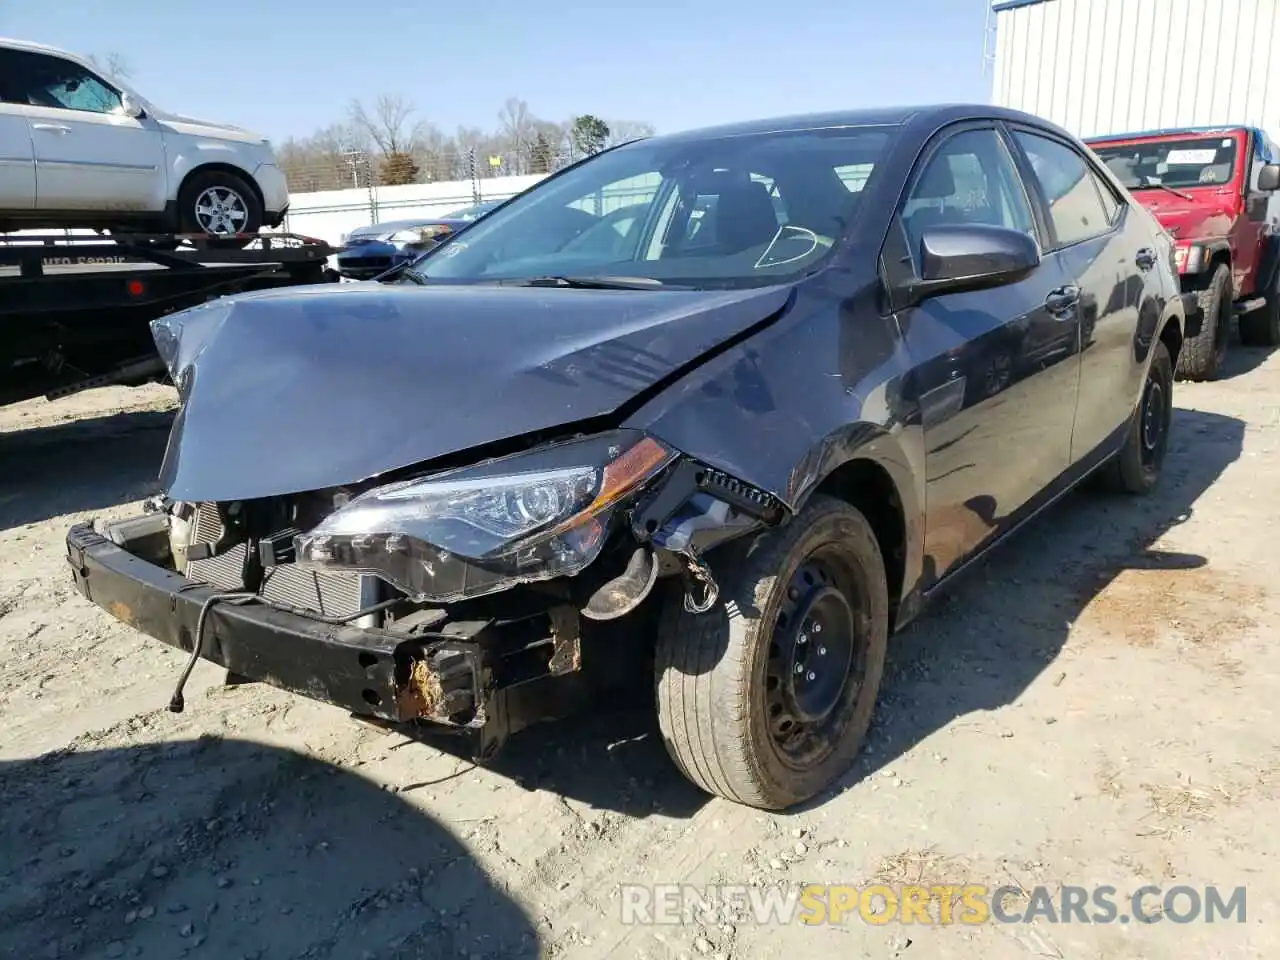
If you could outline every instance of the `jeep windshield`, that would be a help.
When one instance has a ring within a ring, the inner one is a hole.
[[[407,270],[402,282],[530,282],[559,286],[609,283],[651,287],[738,287],[780,283],[806,274],[825,261],[858,216],[858,198],[892,139],[893,126],[860,126],[830,129],[785,131],[699,139],[678,137],[638,141],[605,152],[544,181],[420,258]]]
[[[1157,189],[1163,187],[1180,189],[1229,183],[1234,174],[1238,143],[1234,136],[1215,135],[1134,143],[1098,144],[1090,147],[1129,190]]]

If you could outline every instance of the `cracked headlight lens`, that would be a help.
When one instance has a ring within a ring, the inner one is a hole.
[[[613,509],[673,461],[675,453],[656,440],[636,431],[619,431],[544,447],[476,466],[375,488],[350,501],[311,530],[294,538],[298,564],[315,569],[343,569],[376,574],[416,600],[449,603],[505,589],[520,583],[574,575],[591,563],[603,547]]]

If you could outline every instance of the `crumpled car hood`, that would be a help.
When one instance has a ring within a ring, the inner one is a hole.
[[[223,298],[152,322],[153,335],[182,398],[159,476],[168,496],[183,501],[225,501],[289,494],[349,484],[477,446],[612,413],[629,400],[724,341],[777,314],[788,301],[790,286],[733,291],[605,291],[557,288],[328,284]]]

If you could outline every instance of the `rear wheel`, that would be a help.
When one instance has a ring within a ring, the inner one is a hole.
[[[677,599],[666,609],[656,651],[656,694],[660,726],[668,751],[684,774],[702,789],[742,804],[780,810],[812,797],[844,773],[855,759],[869,727],[883,672],[889,626],[888,590],[883,559],[872,529],[861,512],[839,500],[818,494],[791,524],[760,536],[749,550],[718,558],[712,565],[724,600],[705,615],[688,614]]]
[[[1187,338],[1180,353],[1176,372],[1179,379],[1202,381],[1213,379],[1219,372],[1225,359],[1233,315],[1233,304],[1230,267],[1222,262],[1216,266],[1206,286],[1197,292],[1199,306],[1203,313],[1201,332],[1194,337]]]
[[[1100,472],[1100,478],[1106,488],[1116,492],[1145,495],[1151,493],[1158,485],[1162,472],[1173,414],[1172,397],[1174,379],[1173,366],[1167,346],[1161,341],[1156,341],[1147,377],[1139,404],[1131,419],[1124,444],[1119,452]]]

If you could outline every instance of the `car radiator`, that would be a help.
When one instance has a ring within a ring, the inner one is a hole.
[[[381,581],[375,576],[365,574],[309,571],[287,563],[268,569],[260,593],[264,598],[315,612],[327,617],[345,617],[381,601]],[[183,574],[189,579],[207,583],[225,590],[244,590],[243,570],[247,546],[239,544],[220,554],[206,559],[189,561]],[[192,543],[215,543],[222,537],[224,530],[215,504],[197,504],[192,521]],[[356,624],[360,626],[372,626],[361,618]]]

